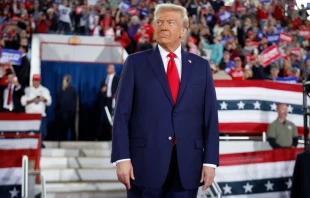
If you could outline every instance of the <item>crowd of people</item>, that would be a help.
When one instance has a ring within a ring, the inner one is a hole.
[[[183,42],[184,49],[204,57],[209,60],[216,79],[231,79],[235,80],[262,79],[285,81],[285,77],[299,83],[306,77],[310,67],[309,54],[310,23],[307,19],[308,15],[306,6],[297,7],[295,0],[272,0],[268,1],[248,0],[234,0],[231,5],[225,5],[225,1],[221,0],[133,0],[129,1],[111,0],[86,1],[74,0],[50,1],[52,0],[32,1],[1,0],[0,5],[0,23],[1,39],[0,44],[1,48],[9,48],[29,52],[32,34],[37,33],[68,34],[112,37],[124,47],[129,54],[151,48],[156,45],[153,35],[152,23],[153,19],[153,12],[157,3],[168,2],[184,6],[188,11],[190,25],[187,37]],[[262,67],[262,61],[258,55],[267,48],[273,44],[277,45],[283,56],[272,64]],[[284,32],[292,36],[292,42],[287,43],[279,40],[270,40],[269,36],[275,35]]]
[[[0,85],[5,88],[2,92],[9,91],[9,84],[13,84],[17,87],[20,85],[25,88],[29,86],[30,76],[31,43],[32,35],[36,33],[49,34],[62,34],[110,37],[121,44],[129,54],[153,48],[157,44],[154,38],[154,30],[152,26],[154,9],[157,4],[170,2],[187,8],[190,23],[186,38],[182,41],[183,49],[206,58],[209,62],[215,79],[247,80],[256,79],[263,80],[284,81],[292,83],[300,82],[308,77],[310,69],[310,23],[306,5],[297,6],[295,0],[234,0],[228,6],[226,1],[220,0],[134,0],[127,1],[121,0],[33,0],[20,1],[14,0],[0,0],[0,49],[11,49],[20,51],[22,55],[21,64],[16,66],[1,57],[0,62],[0,74],[1,78]],[[260,54],[275,44],[281,53],[281,58],[267,65],[263,64]],[[290,42],[279,39],[281,32],[292,38]],[[12,73],[16,76],[17,81],[10,77]],[[41,100],[47,104],[46,98]],[[27,102],[20,105],[27,106]],[[102,90],[106,85],[101,87]]]
[[[128,2],[117,0],[87,1],[72,0],[54,1],[47,0],[37,1],[17,1],[1,0],[0,5],[0,14],[1,48],[24,49],[27,53],[30,47],[32,33],[59,33],[111,37],[120,42],[129,54],[151,48],[157,43],[153,38],[153,29],[151,25],[153,18],[153,12],[156,4],[162,2],[169,2],[181,5],[187,8],[190,20],[190,25],[187,39],[183,42],[184,48],[191,52],[204,56],[210,60],[213,72],[224,71],[233,79],[274,79],[279,76],[283,77],[296,76],[301,81],[301,74],[306,72],[310,64],[303,60],[308,53],[309,43],[309,37],[299,35],[301,29],[309,29],[308,13],[304,5],[294,11],[295,1],[272,0],[265,3],[252,0],[235,0],[232,5],[228,6],[221,0],[189,0],[159,1],[149,0],[143,1],[133,0]],[[289,44],[281,42],[276,42],[284,57],[275,63],[274,71],[268,66],[263,72],[257,55],[273,43],[268,41],[267,35],[280,33],[282,31],[293,35],[293,42]],[[227,11],[232,15],[222,21],[220,15],[225,15]],[[235,67],[241,60],[241,68]]]

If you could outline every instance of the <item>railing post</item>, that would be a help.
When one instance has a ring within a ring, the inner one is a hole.
[[[265,142],[266,142],[266,132],[263,132],[262,135],[262,141]]]
[[[41,198],[46,198],[47,197],[46,194],[46,184],[45,179],[43,174],[41,172]]]
[[[22,198],[27,198],[28,196],[28,156],[24,155],[22,159]]]

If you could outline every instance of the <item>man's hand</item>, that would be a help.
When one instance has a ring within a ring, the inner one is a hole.
[[[131,188],[130,183],[130,177],[133,180],[135,180],[134,175],[133,168],[132,164],[130,160],[126,161],[124,161],[117,163],[117,176],[119,181],[125,185],[127,189],[129,189]]]
[[[214,168],[207,166],[203,166],[202,171],[201,178],[200,182],[202,183],[204,181],[203,191],[205,191],[212,183],[214,179],[215,175],[215,168]]]
[[[105,86],[103,87],[102,87],[101,91],[104,92],[108,91],[107,90],[107,87]]]
[[[46,99],[42,96],[40,96],[39,100],[43,102],[46,102]]]

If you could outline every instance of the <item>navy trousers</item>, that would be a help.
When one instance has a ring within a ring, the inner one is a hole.
[[[133,185],[131,181],[131,189],[127,190],[127,198],[197,198],[198,187],[197,189],[188,190],[184,190],[180,179],[178,166],[177,159],[177,155],[176,148],[174,145],[173,149],[169,171],[165,182],[162,188],[157,189],[149,188]]]

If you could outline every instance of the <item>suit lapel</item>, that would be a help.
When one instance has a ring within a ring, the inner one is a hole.
[[[168,83],[168,82],[162,59],[157,45],[148,57],[148,59],[152,67],[152,68],[160,82],[162,87],[164,90],[167,97],[171,104],[171,105],[175,105],[174,104],[170,90]]]
[[[190,58],[189,54],[182,49],[181,54],[182,52],[182,67],[181,82],[179,91],[177,99],[177,105],[180,101],[181,100],[186,88],[189,81],[190,76],[192,71],[194,62]]]

